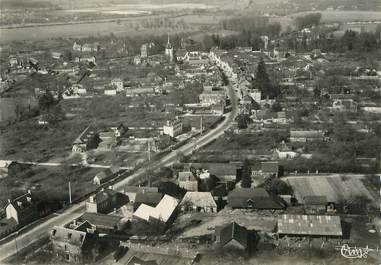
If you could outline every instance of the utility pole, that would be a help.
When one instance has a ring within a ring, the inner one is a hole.
[[[148,144],[148,161],[152,160],[151,159],[151,155],[150,153],[151,151],[151,146],[149,141]]]
[[[15,241],[14,239],[15,244],[16,254],[16,261],[17,263],[19,258],[18,251],[17,238],[19,234],[19,232],[16,232],[15,237]]]
[[[70,179],[68,183],[69,191],[69,202],[71,205],[72,201],[71,188],[71,184]]]
[[[201,116],[200,123],[200,133],[202,136],[203,132],[203,116]]]

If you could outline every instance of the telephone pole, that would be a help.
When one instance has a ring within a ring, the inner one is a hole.
[[[72,204],[72,199],[71,188],[71,184],[70,179],[68,183],[69,191],[69,203]]]
[[[200,123],[200,133],[202,136],[203,132],[203,116],[201,116]]]
[[[152,160],[151,159],[151,153],[150,155],[151,149],[151,145],[149,141],[148,144],[148,161]]]

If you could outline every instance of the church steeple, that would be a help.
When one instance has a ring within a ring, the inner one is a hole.
[[[166,48],[168,49],[172,49],[172,46],[170,42],[170,37],[168,32],[168,37],[167,44]]]
[[[166,47],[165,52],[166,56],[168,57],[170,62],[174,61],[173,60],[174,55],[173,48],[173,47],[170,41],[169,32],[168,34],[168,38]]]

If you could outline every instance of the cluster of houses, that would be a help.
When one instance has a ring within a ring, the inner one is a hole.
[[[55,255],[60,259],[73,263],[78,263],[95,260],[101,258],[102,245],[109,241],[116,241],[123,245],[139,242],[139,246],[150,245],[153,235],[142,236],[142,232],[156,231],[162,239],[167,237],[167,243],[170,235],[163,232],[178,225],[176,219],[195,216],[200,220],[193,225],[200,226],[207,224],[211,218],[216,218],[225,211],[244,211],[236,220],[227,220],[210,228],[204,233],[188,237],[183,237],[179,235],[178,239],[172,238],[172,244],[180,244],[198,241],[200,249],[214,247],[218,248],[235,249],[246,253],[254,249],[260,238],[267,234],[275,246],[287,247],[302,240],[309,242],[318,239],[327,242],[343,239],[343,233],[340,216],[335,215],[335,205],[327,202],[326,198],[304,198],[303,202],[295,202],[290,196],[275,194],[261,187],[260,181],[248,188],[241,187],[239,177],[242,165],[238,163],[207,163],[205,164],[176,164],[173,168],[175,179],[171,184],[180,192],[170,194],[160,187],[134,186],[126,186],[118,192],[110,186],[101,190],[88,198],[86,202],[86,212],[80,217],[61,227],[54,227],[50,233],[50,237]],[[245,212],[258,215],[264,214],[270,216],[275,225],[271,231],[262,231],[258,228],[254,230],[243,222]],[[277,162],[266,162],[258,169],[252,171],[252,179],[276,178],[279,170]],[[300,214],[288,213],[288,208],[298,204],[303,205],[304,212]],[[7,213],[18,209],[17,203],[8,207]],[[21,217],[14,216],[15,220],[19,221]]]
[[[17,197],[12,199],[8,199],[7,203],[4,208],[1,212],[2,213],[0,221],[0,239],[14,232],[24,226],[28,225],[49,213],[49,209],[46,208],[43,203],[37,200],[29,189],[27,192]]]

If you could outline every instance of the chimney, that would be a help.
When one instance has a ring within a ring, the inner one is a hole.
[[[29,188],[27,192],[29,194],[31,194],[31,190]]]
[[[33,199],[29,196],[26,197],[28,202],[30,203],[32,200]]]
[[[22,206],[22,202],[21,201],[17,201],[17,204],[20,208]]]
[[[92,194],[89,198],[90,203],[94,203],[95,199],[93,195]]]

